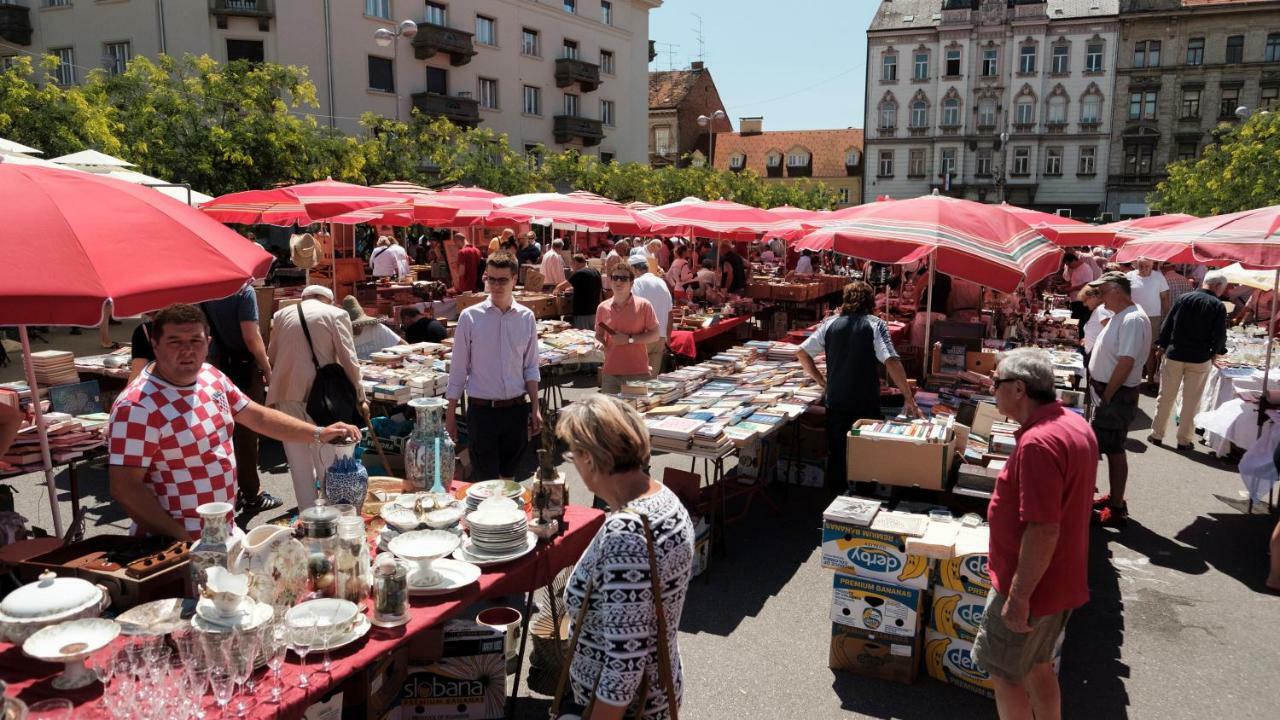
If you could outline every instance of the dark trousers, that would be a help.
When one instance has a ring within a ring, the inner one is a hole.
[[[242,423],[236,423],[233,432],[233,446],[236,463],[238,490],[247,501],[257,497],[261,491],[261,483],[258,472],[258,451],[259,435]],[[266,399],[261,375],[255,363],[227,365],[224,371],[232,381],[248,398],[261,405]]]
[[[1081,338],[1084,336],[1084,328],[1093,313],[1083,302],[1076,300],[1072,300],[1069,305],[1071,313],[1071,317],[1078,321],[1078,331]]]
[[[877,419],[882,416],[878,413],[873,415],[868,413],[828,408],[826,415],[826,439],[827,443],[826,486],[830,493],[838,495],[845,494],[850,488],[847,473],[847,435],[853,424],[860,419]],[[855,491],[864,494],[871,491],[873,483],[856,483],[857,486],[867,485],[869,487],[854,487]]]
[[[518,405],[503,407],[481,407],[470,403],[467,413],[467,425],[470,454],[473,471],[473,480],[478,481],[501,478],[515,478],[520,461],[524,454],[529,440],[529,423],[531,407],[527,402]]]

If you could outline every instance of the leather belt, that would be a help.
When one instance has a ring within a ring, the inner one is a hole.
[[[494,408],[499,408],[512,407],[526,404],[527,400],[526,396],[519,396],[514,398],[498,400],[493,400],[477,398],[469,398],[469,402],[473,407]]]

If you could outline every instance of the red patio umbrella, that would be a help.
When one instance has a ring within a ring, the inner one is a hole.
[[[637,214],[643,231],[658,234],[700,234],[712,236],[730,236],[750,238],[770,230],[779,224],[779,218],[765,210],[725,200],[706,201],[690,197],[673,203],[655,207]]]
[[[461,188],[456,190],[444,190],[428,196],[414,196],[413,201],[413,214],[416,222],[433,227],[453,227],[482,226],[487,224],[495,209],[494,200],[503,196],[495,194],[488,196],[470,192],[481,189]]]
[[[1157,261],[1206,263],[1211,262],[1239,262],[1251,268],[1280,268],[1280,240],[1275,235],[1280,226],[1280,205],[1212,217],[1184,220],[1164,229],[1127,240],[1120,248],[1116,257],[1117,262],[1128,262],[1144,257]]]
[[[402,204],[404,212],[408,210],[409,196],[399,192],[327,180],[264,190],[253,190],[227,194],[216,198],[202,205],[201,210],[220,222],[245,224],[304,225],[357,211],[394,204]]]
[[[1049,239],[1062,246],[1097,246],[1118,247],[1130,240],[1147,236],[1156,232],[1173,228],[1187,221],[1198,219],[1194,216],[1183,214],[1168,214],[1131,219],[1097,226],[1090,225],[1059,229],[1056,236]]]
[[[1090,227],[1087,223],[1067,217],[1012,205],[1006,203],[995,206],[1011,214],[1039,231],[1046,237],[1055,242],[1059,233],[1075,228]]]
[[[0,325],[18,325],[27,379],[33,397],[38,397],[26,325],[98,325],[106,301],[111,299],[115,316],[130,316],[178,302],[196,302],[229,296],[255,277],[264,276],[273,258],[265,250],[194,208],[145,187],[100,175],[0,162],[0,217],[4,218],[6,241],[0,244],[0,266],[5,270],[5,282],[0,284]],[[33,404],[56,534],[62,534],[45,421],[38,402]]]
[[[568,194],[552,193],[532,193],[501,198],[494,201],[495,209],[490,219],[507,219],[517,221],[529,221],[535,219],[544,219],[601,230],[606,229],[613,233],[636,233],[642,230],[634,214],[620,203],[586,191],[577,191]]]

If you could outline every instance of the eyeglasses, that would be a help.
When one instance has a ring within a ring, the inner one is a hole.
[[[486,275],[484,278],[484,282],[496,285],[504,285],[513,281],[513,277],[494,277]]]
[[[632,276],[615,275],[611,275],[610,278],[612,281],[621,282],[629,282],[633,280]]]
[[[994,389],[998,389],[1002,384],[1017,381],[1017,378],[994,378]]]

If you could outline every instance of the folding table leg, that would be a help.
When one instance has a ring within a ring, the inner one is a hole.
[[[523,617],[521,622],[520,641],[512,691],[507,703],[506,718],[514,718],[515,706],[519,693],[520,682],[523,668],[530,622],[534,600],[535,590],[531,589],[526,594],[526,599]]]

